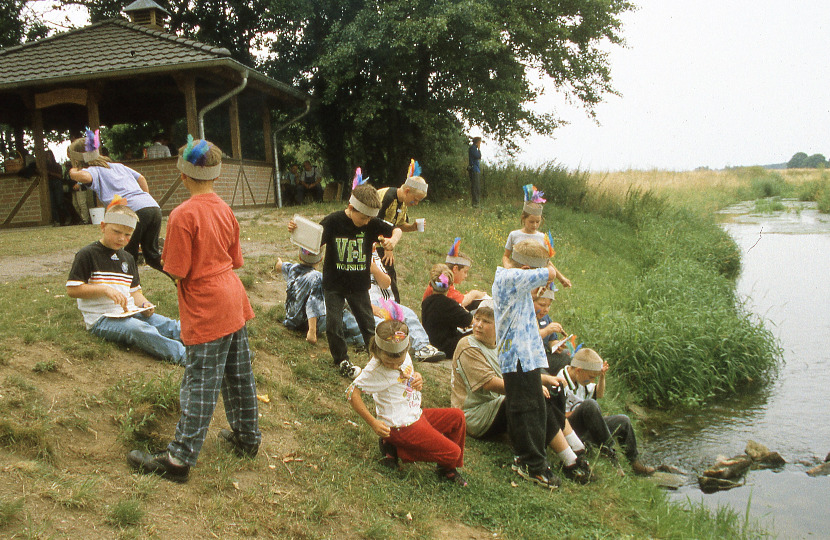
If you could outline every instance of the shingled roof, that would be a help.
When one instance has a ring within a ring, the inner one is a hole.
[[[270,78],[246,67],[231,58],[228,50],[188,39],[117,18],[104,21],[33,42],[0,50],[0,92],[11,90],[79,82],[88,83],[97,79],[109,79],[203,67],[226,67],[238,71],[248,68],[249,76],[261,84],[302,102],[308,99],[307,95],[293,87]]]

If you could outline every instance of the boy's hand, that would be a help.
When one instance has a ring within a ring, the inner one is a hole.
[[[105,285],[104,292],[107,297],[112,300],[115,304],[120,305],[125,313],[127,310],[127,297],[111,287]]]
[[[293,218],[288,221],[288,225],[287,225],[289,233],[290,232],[294,232],[292,231],[296,230],[297,226]]]
[[[379,420],[375,419],[375,420],[371,425],[372,429],[379,437],[386,438],[391,434],[391,430],[389,426],[383,422]]]
[[[571,281],[567,278],[563,276],[559,279],[559,280],[563,287],[568,288],[572,286],[572,285]]]
[[[279,256],[278,259],[275,265],[274,270],[280,272],[282,271],[283,262],[281,258]]]
[[[141,312],[141,315],[146,318],[147,318],[153,315],[155,310],[155,306],[150,308],[145,311]],[[139,307],[143,308],[147,306],[153,305],[149,302],[145,302]]]
[[[602,375],[606,375],[605,374],[609,368],[608,362],[607,361],[603,361],[603,365],[601,371]]]
[[[411,386],[415,390],[419,392],[423,390],[423,378],[421,374],[417,372],[413,372]]]

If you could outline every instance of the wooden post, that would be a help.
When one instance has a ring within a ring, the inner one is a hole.
[[[233,159],[242,159],[241,140],[239,117],[238,95],[233,95],[229,101],[229,120],[232,154]]]
[[[191,73],[172,75],[180,91],[184,94],[187,123],[187,132],[195,138],[199,137],[198,117],[195,81],[195,76]]]
[[[92,131],[100,128],[100,120],[98,102],[101,93],[93,89],[88,92],[87,98],[88,126]]]
[[[58,219],[60,216],[52,216],[51,205],[48,181],[47,162],[45,154],[43,122],[41,109],[34,109],[32,112],[32,124],[35,149],[35,156],[39,181],[39,193],[41,212],[41,225],[49,224],[54,219]]]
[[[263,99],[261,105],[261,112],[263,124],[264,149],[265,153],[265,161],[268,163],[274,163],[273,154],[272,132],[271,119],[271,113],[266,99]]]

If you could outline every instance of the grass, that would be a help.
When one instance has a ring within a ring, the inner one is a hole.
[[[429,464],[413,464],[391,473],[377,462],[377,440],[344,400],[346,383],[334,370],[324,344],[314,347],[280,324],[283,306],[254,302],[256,317],[249,325],[258,393],[270,395],[270,403],[260,403],[264,444],[256,460],[239,460],[210,437],[186,487],[128,472],[123,455],[135,445],[158,449],[171,438],[177,416],[180,367],[142,362],[114,374],[109,363],[123,355],[122,349],[85,333],[73,300],[62,297],[65,276],[27,277],[0,285],[0,454],[5,462],[33,463],[0,479],[0,536],[61,537],[60,523],[78,521],[85,527],[112,527],[120,537],[255,536],[279,538],[391,537],[412,538],[484,536],[519,538],[560,536],[575,537],[745,538],[762,535],[733,510],[671,504],[660,489],[635,477],[618,478],[606,461],[594,457],[600,480],[584,488],[568,482],[551,494],[518,480],[509,469],[510,450],[503,442],[467,441],[464,472],[472,487],[464,491],[439,480]],[[508,232],[519,227],[520,185],[532,182],[548,194],[543,230],[552,229],[557,252],[555,263],[575,284],[558,294],[551,315],[612,363],[608,392],[602,403],[608,414],[620,412],[628,400],[679,406],[702,402],[714,392],[747,388],[776,361],[761,325],[734,303],[734,280],[740,264],[736,247],[711,219],[712,204],[725,205],[752,189],[751,175],[732,172],[593,174],[549,166],[531,171],[516,168],[485,172],[489,190],[483,209],[471,212],[465,201],[425,202],[410,212],[427,220],[427,232],[408,234],[396,250],[403,302],[417,310],[430,264],[443,258],[454,236],[462,236],[462,250],[475,257],[471,276],[461,289],[489,289]],[[284,223],[297,209],[259,209],[241,221],[246,264],[239,272],[250,295],[270,299],[266,283],[281,279],[270,273],[277,255],[293,260]],[[60,238],[58,229],[32,229],[40,243],[28,240],[25,229],[0,233],[0,253],[22,255],[81,246],[95,238]],[[164,315],[176,317],[176,293],[164,276],[146,269],[141,283]],[[444,365],[422,365],[426,385],[424,407],[447,406],[449,372]],[[101,372],[101,382],[50,400],[54,383],[70,384],[83,371]],[[61,357],[46,358],[21,370],[25,351],[48,346]],[[705,365],[728,364],[722,386],[706,387]],[[343,205],[334,203],[301,208],[305,216],[317,219]],[[654,368],[656,384],[633,394],[632,387]],[[21,483],[32,496],[8,497]],[[51,360],[61,368],[44,377]],[[212,427],[221,426],[221,405]],[[90,441],[84,449],[74,446],[83,439]]]

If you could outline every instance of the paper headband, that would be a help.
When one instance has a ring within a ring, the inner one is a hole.
[[[542,216],[543,212],[543,207],[541,203],[530,201],[526,201],[523,206],[523,212],[529,215]]]
[[[413,189],[419,190],[427,193],[428,189],[428,185],[424,179],[419,176],[412,176],[407,179],[404,185]]]
[[[400,331],[397,332],[387,340],[376,337],[375,342],[379,349],[391,354],[397,355],[409,348],[410,344],[410,337],[404,332]]]
[[[526,256],[522,254],[517,254],[514,249],[510,258],[519,263],[523,265],[526,265],[532,268],[539,268],[546,267],[550,259],[543,257],[536,257]]]
[[[460,237],[456,237],[449,251],[445,260],[446,264],[451,265],[467,266],[471,266],[472,261],[464,257],[460,256],[460,243],[461,239]]]
[[[214,180],[219,177],[221,170],[221,163],[210,167],[201,167],[193,164],[185,160],[180,156],[177,163],[177,169],[185,175],[196,180]]]
[[[117,224],[126,226],[135,229],[138,220],[137,217],[130,216],[123,213],[110,211],[105,213],[103,223],[112,224]]]
[[[314,264],[319,263],[323,256],[321,252],[316,254],[303,248],[300,248],[299,253],[299,259],[303,262],[310,264]]]
[[[377,217],[380,208],[372,208],[358,200],[354,195],[350,195],[349,203],[354,209],[363,214],[370,217]]]
[[[570,363],[572,367],[584,369],[590,371],[601,371],[603,366],[603,360],[594,350],[585,348],[580,350],[575,353]]]
[[[555,294],[554,294],[557,289],[547,287],[543,287],[536,296],[536,298],[543,298],[553,300],[555,300]]]

